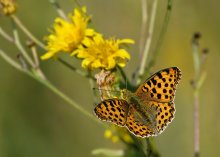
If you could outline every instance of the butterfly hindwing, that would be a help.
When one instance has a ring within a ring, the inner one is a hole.
[[[155,131],[156,127],[151,124],[147,122],[143,122],[143,119],[142,118],[138,113],[134,107],[130,106],[129,111],[129,115],[128,113],[127,119],[126,126],[130,132],[137,136],[142,137],[142,138],[151,136],[155,135]]]
[[[156,110],[156,128],[158,133],[161,133],[173,119],[174,117],[175,111],[174,102],[158,102],[150,101],[149,104],[151,106],[155,106]]]
[[[176,87],[182,75],[180,70],[176,67],[169,67],[171,68],[164,69],[158,72],[153,75],[148,79],[137,89],[135,93],[140,99],[145,100],[153,100],[157,102],[168,102],[173,101],[175,92],[176,91]]]
[[[109,121],[120,126],[124,126],[126,122],[126,119],[128,111],[128,105],[127,101],[126,101],[122,99],[108,99],[106,100],[105,100],[100,103],[95,107],[94,111],[98,118],[105,121]]]

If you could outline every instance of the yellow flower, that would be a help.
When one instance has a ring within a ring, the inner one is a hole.
[[[119,141],[119,137],[113,134],[113,132],[109,129],[107,129],[104,134],[105,138],[110,139],[111,139],[113,143],[115,143]]]
[[[110,129],[106,129],[108,130],[105,130],[104,134],[105,138],[111,138],[112,136],[112,131]]]
[[[0,9],[2,13],[3,11],[3,14],[8,15],[14,14],[16,11],[16,6],[14,1],[12,0],[0,0]]]
[[[67,53],[71,53],[81,44],[84,39],[89,38],[96,34],[94,30],[87,27],[90,17],[86,16],[86,8],[84,7],[81,9],[74,9],[74,15],[69,15],[69,21],[67,21],[61,18],[56,18],[55,20],[54,27],[51,34],[46,38],[48,42],[47,48],[48,52],[42,56],[41,55],[41,59],[48,59],[55,56],[59,53],[63,52]]]
[[[87,39],[83,41],[83,46],[81,46],[72,53],[72,55],[76,55],[78,58],[82,58],[83,59],[82,63],[82,67],[91,70],[99,68],[108,70],[112,69],[117,65],[121,67],[125,66],[128,59],[130,59],[130,55],[129,54],[126,50],[121,48],[122,43],[123,44],[133,44],[134,42],[133,40],[129,39],[124,39],[120,40],[120,39],[117,40],[112,38],[107,40],[103,39],[102,35],[97,35],[91,40],[92,39]]]

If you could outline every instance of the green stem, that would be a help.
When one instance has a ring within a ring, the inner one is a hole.
[[[147,155],[150,156],[155,157],[159,157],[160,156],[158,152],[155,147],[155,144],[152,138],[146,138],[147,148]]]
[[[57,57],[59,58],[57,60],[65,66],[67,67],[78,74],[85,77],[91,77],[94,81],[95,79],[95,78],[91,76],[87,73],[76,68],[61,58]]]
[[[200,65],[201,67],[200,63],[199,48],[198,44],[194,39],[192,42],[192,51],[193,57],[194,63],[193,61],[194,65],[195,77],[195,81],[198,81],[199,76],[200,72]]]
[[[103,123],[97,118],[82,108],[81,106],[71,99],[58,89],[52,84],[47,80],[46,79],[42,79],[42,77],[38,75],[36,75],[40,73],[34,69],[33,68],[33,73],[29,71],[22,69],[21,65],[20,65],[10,58],[4,51],[0,49],[0,56],[8,63],[18,70],[24,73],[33,78],[48,88],[54,93],[65,101],[80,112],[87,117],[96,122],[100,124],[105,127],[107,126],[105,125],[103,125]]]
[[[28,70],[28,67],[24,58],[23,59],[23,55],[19,53],[17,56],[18,61],[19,59],[20,65],[21,65],[23,70]]]
[[[194,92],[194,155],[195,157],[199,157],[199,133],[200,135],[199,126],[199,93],[196,89]]]
[[[38,54],[36,48],[36,46],[32,46],[31,48],[32,54],[34,61],[34,63],[37,69],[39,66],[39,59]]]
[[[204,72],[202,72],[202,63],[199,51],[199,38],[202,36],[198,33],[196,33],[193,35],[192,42],[192,51],[194,66],[195,75],[194,76],[194,80],[192,86],[194,90],[194,155],[195,157],[199,157],[200,155],[200,134],[199,125],[200,121],[199,114],[199,95],[200,89],[203,84],[206,77],[206,73]]]
[[[130,89],[132,86],[126,75],[124,71],[121,67],[117,66],[118,69],[123,79],[125,84],[126,84],[126,90],[128,86]]]
[[[53,5],[57,12],[61,17],[67,21],[69,20],[64,12],[61,8],[59,4],[56,0],[49,0],[49,2]]]
[[[139,77],[137,79],[137,84],[139,84],[141,80],[141,78],[143,75],[145,71],[145,67],[147,62],[149,52],[151,43],[152,41],[152,37],[154,29],[154,27],[156,16],[157,8],[158,0],[154,0],[153,3],[151,15],[150,21],[149,28],[146,41],[144,51],[142,56],[141,57],[140,68],[138,74]]]
[[[140,45],[139,43],[140,54],[144,53],[143,52],[144,47],[144,43],[146,36],[147,32],[146,34],[147,28],[148,15],[147,10],[147,0],[141,0],[142,14],[142,20],[141,29],[140,34],[141,32],[140,37]]]
[[[74,0],[76,5],[81,8],[83,6],[77,1],[79,0]]]
[[[36,38],[24,25],[16,15],[11,15],[12,20],[13,20],[20,29],[33,41],[40,47],[45,50],[45,45]]]
[[[6,54],[4,51],[0,49],[0,55],[7,63],[11,65],[15,68],[20,71],[23,71],[22,66],[16,62],[7,55]]]
[[[95,89],[95,81],[96,81],[94,77],[92,76],[92,72],[90,71],[88,71],[88,77],[87,77],[89,80],[90,85],[91,89],[91,91],[93,94],[93,101],[96,102],[97,102],[98,98],[98,97],[94,89]]]
[[[101,121],[91,114],[85,110],[78,104],[67,96],[53,85],[48,81],[47,80],[43,80],[38,77],[37,77],[34,75],[32,75],[32,77],[47,87],[54,93],[65,101],[80,112],[84,115],[88,117],[94,121],[100,124],[102,124]]]
[[[170,19],[172,9],[173,1],[174,0],[168,0],[166,13],[164,18],[162,28],[159,35],[158,40],[156,44],[155,48],[152,53],[153,55],[151,61],[149,62],[149,66],[146,68],[150,69],[153,65],[155,65],[157,57],[159,53],[162,46],[162,44],[164,40],[165,35],[167,31],[168,26]]]
[[[8,34],[0,27],[0,35],[6,39],[8,41],[12,43],[14,42],[14,39]]]
[[[35,64],[34,63],[25,50],[20,42],[19,35],[15,25],[12,26],[14,26],[13,31],[14,37],[14,41],[16,46],[27,61],[32,67],[35,67]]]

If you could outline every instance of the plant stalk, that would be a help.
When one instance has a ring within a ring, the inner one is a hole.
[[[141,80],[141,78],[143,75],[145,71],[145,68],[147,61],[149,53],[150,47],[152,40],[152,36],[154,29],[155,20],[156,18],[156,14],[157,10],[158,0],[154,0],[153,3],[151,15],[150,19],[149,28],[146,41],[143,54],[141,57],[140,68],[138,73],[137,84],[139,84]]]

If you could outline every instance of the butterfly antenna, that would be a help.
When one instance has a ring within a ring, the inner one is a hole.
[[[93,90],[100,90],[105,91],[118,92],[117,90],[110,90],[112,89],[108,90],[109,89],[96,88],[94,86]]]

